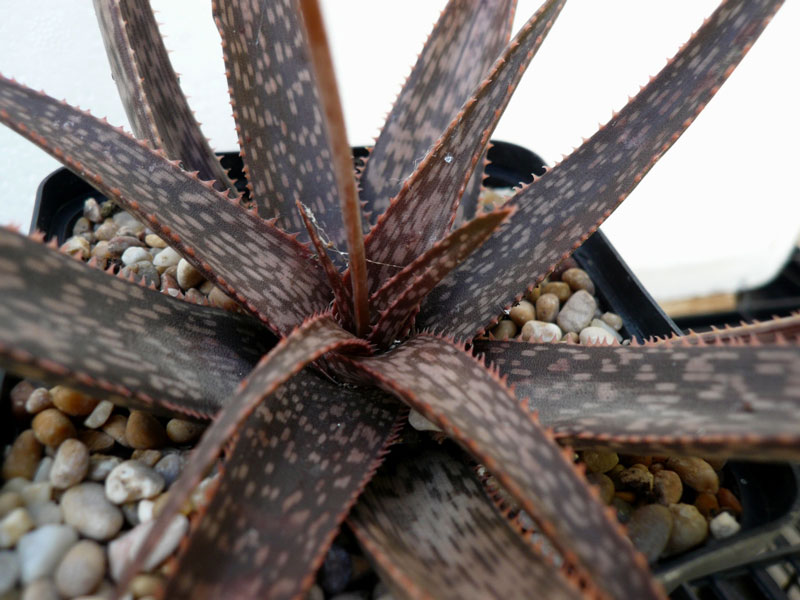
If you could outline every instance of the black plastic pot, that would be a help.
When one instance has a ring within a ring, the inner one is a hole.
[[[800,517],[800,474],[797,468],[786,464],[758,464],[730,462],[723,471],[724,483],[741,500],[744,510],[741,533],[727,540],[710,542],[698,549],[659,563],[653,570],[670,591],[681,583],[723,569],[746,563],[770,541],[784,525]],[[594,281],[598,295],[605,308],[620,315],[624,324],[623,335],[640,339],[681,332],[654,301],[602,233],[598,230],[574,254],[575,259]],[[102,201],[103,196],[67,169],[62,168],[47,177],[39,187],[31,227],[45,232],[48,238],[55,236],[60,244],[68,237],[76,220],[81,216],[84,201],[90,196]],[[486,184],[492,187],[511,187],[532,181],[532,174],[543,175],[545,164],[539,156],[521,147],[502,142],[495,142],[489,153]],[[13,421],[10,417],[9,391],[19,379],[11,376],[4,377],[0,370],[0,439],[8,440],[13,434]],[[236,154],[225,154],[222,161],[243,187],[241,161]],[[367,152],[362,149],[355,149],[356,158],[363,157]]]

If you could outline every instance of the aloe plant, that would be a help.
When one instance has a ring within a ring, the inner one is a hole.
[[[494,212],[475,214],[481,167],[489,137],[525,70],[565,2],[548,0],[508,44],[514,1],[451,0],[443,11],[362,170],[354,172],[321,17],[315,0],[214,0],[249,193],[239,196],[201,135],[176,81],[147,2],[94,0],[115,76],[136,137],[7,78],[0,79],[0,120],[50,153],[161,236],[201,273],[240,304],[241,315],[169,297],[69,258],[14,231],[0,230],[0,365],[23,376],[67,384],[132,407],[212,421],[144,543],[118,584],[123,591],[167,524],[211,464],[224,454],[224,470],[210,504],[193,528],[166,591],[166,597],[298,597],[307,591],[333,537],[345,518],[382,575],[400,597],[513,596],[651,598],[664,596],[645,564],[573,462],[571,447],[610,447],[629,452],[677,452],[764,460],[800,458],[800,416],[797,387],[800,370],[796,318],[727,332],[612,347],[479,340],[480,359],[464,346],[593,232],[688,126],[724,82],[782,3],[777,0],[726,0],[657,76],[621,111],[571,155]],[[369,483],[397,438],[409,406],[424,414],[489,471],[533,518],[564,560],[559,567],[521,536],[491,505],[462,455],[449,448],[405,448]]]

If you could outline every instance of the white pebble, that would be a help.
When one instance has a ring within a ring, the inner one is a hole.
[[[27,534],[20,539],[17,548],[23,582],[27,584],[37,579],[50,576],[60,561],[72,545],[78,540],[78,536],[74,529],[67,525],[46,525]]]
[[[84,421],[84,425],[88,428],[95,429],[101,427],[109,418],[114,407],[113,403],[107,400],[103,400],[97,404],[97,405]]]
[[[202,274],[195,269],[189,262],[182,258],[178,263],[177,272],[177,281],[181,288],[185,290],[189,288],[194,287],[200,284],[204,281]]]
[[[601,328],[606,330],[612,334],[618,342],[622,342],[622,335],[617,332],[613,327],[601,319],[596,318],[591,321],[590,326],[595,327]]]
[[[26,401],[25,406],[26,411],[31,414],[36,414],[44,410],[53,406],[52,398],[47,388],[36,388],[31,394]]]
[[[0,548],[9,548],[14,546],[23,536],[27,532],[35,526],[34,522],[26,508],[19,507],[9,512],[0,522]]]
[[[70,548],[61,561],[55,573],[55,582],[59,592],[64,597],[73,598],[90,593],[95,590],[102,580],[105,570],[106,562],[104,548],[92,540],[82,540]]]
[[[419,431],[432,431],[441,432],[442,430],[436,425],[427,419],[420,413],[412,408],[409,414],[409,424],[415,429]]]
[[[137,518],[139,523],[145,523],[150,521],[153,519],[153,515],[154,501],[145,499],[138,502],[137,507]]]
[[[83,536],[102,541],[109,539],[118,533],[123,524],[123,517],[121,511],[106,498],[104,488],[101,484],[93,483],[82,483],[67,490],[61,498],[61,507],[65,522],[76,528]]]
[[[522,329],[521,338],[524,341],[537,341],[550,342],[560,340],[563,334],[559,326],[554,323],[545,322],[536,320],[532,320],[525,323]]]
[[[607,329],[599,327],[590,327],[583,328],[579,334],[580,344],[592,344],[596,345],[617,343],[617,341],[613,334]]]
[[[709,524],[710,530],[714,538],[721,539],[729,537],[738,533],[741,528],[741,526],[731,514],[727,512],[722,512],[712,519]]]
[[[56,489],[65,489],[77,484],[87,475],[89,467],[89,451],[85,444],[76,439],[72,438],[64,441],[58,448],[50,474],[50,481]]]
[[[51,500],[52,494],[52,484],[49,482],[40,482],[36,483],[33,483],[27,487],[22,491],[22,496],[25,502],[26,506],[30,507],[32,505],[42,504]]]
[[[111,576],[114,580],[118,580],[128,562],[135,556],[153,524],[152,520],[151,522],[140,524],[130,531],[114,540],[108,546],[108,557]],[[175,551],[180,541],[188,529],[188,520],[183,514],[177,514],[165,529],[156,547],[147,558],[143,567],[143,571],[151,571]]]
[[[47,524],[60,524],[64,521],[60,505],[52,501],[43,503],[32,505],[27,508],[32,519],[33,519],[37,528]]]
[[[129,266],[141,261],[151,262],[153,257],[146,248],[133,246],[126,249],[121,256],[122,263],[127,266]]]
[[[90,456],[90,462],[88,476],[92,481],[104,481],[111,471],[122,462],[121,458],[112,455],[94,454]]]
[[[116,504],[122,504],[130,501],[153,497],[159,494],[164,488],[165,483],[163,477],[153,469],[135,460],[128,460],[115,467],[109,474],[105,482],[105,489],[106,497]]]
[[[168,246],[154,256],[153,263],[157,268],[161,272],[169,267],[178,265],[182,257],[173,249]]]
[[[54,459],[49,456],[44,456],[41,460],[38,466],[33,479],[34,483],[37,483],[45,481],[49,481],[50,473]]]
[[[17,557],[15,552],[9,551],[0,551],[0,598],[15,586],[19,577],[19,566]]]

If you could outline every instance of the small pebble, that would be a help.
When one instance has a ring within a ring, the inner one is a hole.
[[[560,302],[557,296],[551,293],[544,293],[537,298],[535,306],[538,321],[554,323],[559,312]]]
[[[522,341],[534,341],[551,342],[560,340],[562,336],[562,332],[560,328],[553,323],[534,320],[524,324],[521,334]]]
[[[41,387],[35,389],[28,398],[25,405],[26,411],[31,414],[36,414],[44,410],[53,406],[52,398],[47,388]]]
[[[78,256],[82,260],[87,260],[91,254],[91,249],[89,241],[82,237],[78,236],[73,236],[68,239],[60,246],[59,250],[63,253],[73,256]]]
[[[154,470],[135,460],[128,460],[115,467],[107,477],[105,483],[106,497],[116,504],[120,504],[145,498],[151,498],[159,494],[164,488],[164,478]]]
[[[648,494],[653,490],[654,480],[654,475],[646,468],[641,468],[631,467],[619,473],[619,480],[623,486],[628,488],[634,491],[638,494]]]
[[[125,227],[137,234],[144,232],[145,226],[137,220],[134,216],[129,213],[124,211],[116,212],[112,217],[113,221],[122,228]]]
[[[113,403],[107,400],[103,400],[98,403],[92,411],[86,418],[83,425],[91,429],[96,429],[102,426],[109,419],[114,407]]]
[[[162,249],[167,247],[166,242],[157,235],[152,233],[146,235],[144,240],[146,244],[152,248]]]
[[[26,415],[25,407],[27,400],[36,387],[30,382],[26,380],[22,380],[11,388],[10,395],[12,414],[20,419],[24,419]]]
[[[2,471],[2,478],[8,480],[17,477],[21,477],[30,480],[34,478],[36,470],[42,455],[43,448],[33,430],[28,429],[22,432],[13,442],[3,462]]]
[[[119,444],[125,447],[130,447],[125,435],[128,420],[125,416],[117,414],[110,417],[102,427],[102,430],[109,435]]]
[[[59,385],[51,388],[50,393],[54,406],[66,414],[73,416],[84,416],[89,415],[100,401],[88,395],[74,389]]]
[[[602,329],[606,331],[612,335],[616,341],[621,343],[623,338],[620,334],[604,321],[600,319],[594,318],[590,323],[590,327],[596,327]]]
[[[118,533],[123,524],[122,511],[106,499],[104,487],[100,484],[87,482],[75,486],[67,490],[61,498],[61,507],[65,523],[74,526],[83,536],[100,541],[108,540]]]
[[[617,343],[617,340],[614,333],[603,327],[594,327],[590,326],[584,328],[580,331],[579,338],[580,343],[584,345],[605,345]]]
[[[161,459],[162,455],[161,451],[150,449],[137,449],[131,454],[131,459],[142,463],[151,468]]]
[[[76,428],[66,415],[56,408],[53,408],[44,410],[35,416],[32,422],[32,427],[37,439],[44,445],[52,447],[57,447],[66,439],[76,437],[77,433]]]
[[[214,286],[208,294],[208,299],[211,305],[225,310],[234,311],[238,309],[239,307],[238,303],[225,293],[218,287]]]
[[[207,425],[185,420],[173,418],[166,424],[166,431],[167,435],[171,441],[177,444],[187,444],[193,442],[202,434]]]
[[[164,579],[157,575],[144,573],[135,576],[132,580],[129,589],[134,598],[143,598],[147,596],[157,596],[164,584]]]
[[[523,327],[525,323],[536,319],[536,311],[534,305],[526,300],[521,300],[509,309],[509,318],[519,327]]]
[[[666,462],[667,468],[676,472],[681,478],[684,484],[699,492],[708,492],[716,494],[719,488],[719,477],[712,467],[703,459],[695,457],[669,457]]]
[[[83,211],[83,216],[89,221],[93,223],[100,223],[103,219],[99,205],[94,198],[89,198],[84,202]]]
[[[90,462],[88,476],[92,481],[104,481],[109,473],[118,465],[122,463],[122,459],[116,456],[97,454],[92,454],[90,457]]]
[[[409,413],[409,424],[415,429],[419,431],[431,431],[440,432],[443,430],[430,421],[417,411],[413,409]]]
[[[177,282],[183,290],[187,290],[198,285],[203,282],[204,278],[202,274],[198,271],[187,261],[183,258],[181,258],[178,264],[177,273]]]
[[[671,511],[668,507],[657,504],[643,505],[635,510],[627,524],[629,537],[637,549],[644,554],[649,563],[653,563],[664,551],[672,535],[673,523],[673,516]]]
[[[108,251],[111,256],[116,257],[120,257],[124,251],[131,247],[144,247],[143,243],[135,237],[131,236],[116,235],[108,241]]]
[[[594,315],[594,312],[597,306],[594,298],[584,290],[580,290],[572,295],[567,301],[559,313],[556,321],[563,331],[568,332],[579,332],[589,324]]]
[[[718,502],[721,510],[729,512],[736,516],[741,515],[742,511],[742,505],[733,493],[726,488],[720,487],[717,496]]]
[[[23,535],[34,527],[35,523],[28,512],[26,508],[20,507],[12,510],[0,520],[0,548],[11,548],[18,542]]]
[[[67,525],[45,525],[23,536],[18,542],[17,551],[23,583],[28,584],[37,579],[48,577],[54,572],[58,564],[69,549],[78,540],[78,536],[74,529]]]
[[[82,540],[71,547],[61,560],[55,572],[55,584],[61,595],[65,597],[74,597],[89,594],[95,590],[101,582],[105,572],[106,562],[104,549],[96,542],[89,540]]]
[[[87,475],[89,466],[89,450],[83,443],[76,439],[67,439],[58,447],[50,473],[50,481],[56,489],[65,489],[77,484]]]
[[[740,531],[741,526],[732,515],[726,512],[722,512],[711,520],[709,524],[709,528],[711,533],[715,539],[723,539],[734,535]]]
[[[152,468],[163,477],[167,488],[179,477],[183,469],[185,461],[182,454],[176,453],[170,453],[161,458]]]
[[[588,274],[583,270],[579,268],[569,268],[562,273],[561,277],[561,281],[567,283],[570,287],[572,291],[586,290],[589,294],[594,295],[595,293],[595,286]]]
[[[579,338],[579,334],[575,332],[568,332],[563,335],[562,341],[572,344],[578,344],[580,340]]]
[[[133,246],[125,250],[121,256],[121,260],[124,265],[129,266],[142,261],[152,262],[152,256],[147,249]]]
[[[670,505],[669,509],[672,513],[673,519],[673,528],[665,552],[669,554],[675,554],[689,549],[702,543],[708,535],[708,525],[706,520],[695,506],[683,503]]]
[[[614,313],[608,312],[601,314],[603,315],[599,318],[611,327],[616,331],[618,331],[623,327],[623,322],[620,316]]]
[[[102,431],[88,429],[80,431],[78,435],[78,439],[87,446],[90,452],[103,452],[111,449],[114,445],[114,439],[106,433]]]
[[[23,507],[25,503],[21,493],[16,491],[4,491],[0,493],[0,520],[13,510],[20,507]]]
[[[138,525],[133,529],[112,541],[108,546],[109,569],[113,579],[118,580],[128,562],[133,558],[153,525],[153,521]],[[188,529],[188,520],[183,514],[177,514],[164,531],[160,540],[156,547],[147,558],[143,567],[144,571],[151,571],[176,550],[179,543]]]
[[[154,507],[155,503],[151,500],[141,500],[135,505],[136,509],[137,523],[145,523],[151,521],[154,517]]]
[[[667,506],[679,502],[683,492],[683,486],[679,476],[672,470],[662,469],[654,473],[654,493],[657,500],[660,504]]]
[[[159,422],[157,418],[148,413],[136,410],[132,410],[126,424],[125,437],[129,445],[135,449],[153,449],[163,447],[167,442],[167,435],[163,425]]]
[[[594,485],[600,490],[600,500],[606,504],[610,504],[614,497],[615,487],[613,481],[606,475],[602,473],[597,473],[589,472],[587,476],[588,481]]]
[[[24,489],[21,493],[27,509],[34,505],[38,505],[50,501],[52,497],[53,487],[50,482],[40,482],[36,483],[32,483]]]
[[[39,579],[32,582],[25,587],[21,600],[59,600],[60,596],[55,586],[55,583],[50,579]]]
[[[714,494],[707,492],[700,492],[695,499],[694,505],[698,510],[706,519],[710,519],[719,514],[720,510],[719,504],[717,498]]]
[[[47,524],[61,524],[63,521],[63,516],[60,505],[52,501],[39,504],[34,504],[26,507],[37,528]]]
[[[153,258],[153,263],[162,274],[168,267],[177,266],[181,259],[180,254],[172,248],[168,247],[157,253]]]
[[[586,465],[588,470],[595,473],[605,473],[609,471],[619,463],[619,458],[617,453],[611,451],[597,450],[585,450],[581,452],[581,458]]]
[[[119,228],[112,220],[108,219],[96,228],[94,233],[96,237],[100,242],[107,242],[115,237]],[[108,245],[107,243],[103,245],[107,252],[108,248]]]
[[[572,294],[572,290],[568,284],[564,282],[557,281],[544,284],[542,290],[543,294],[552,294],[556,296],[561,304],[563,304],[569,299]]]
[[[518,329],[516,325],[513,321],[506,319],[501,319],[490,331],[491,335],[496,339],[501,340],[514,338],[517,334]]]
[[[625,524],[629,522],[633,512],[633,508],[630,503],[615,495],[615,496],[611,503],[612,508],[616,511],[617,517],[620,523]]]
[[[19,578],[19,565],[16,553],[9,551],[0,551],[0,597],[10,590],[14,588]]]

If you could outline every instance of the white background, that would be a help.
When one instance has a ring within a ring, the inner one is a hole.
[[[785,260],[800,231],[800,194],[795,174],[800,166],[800,83],[800,0],[788,0],[762,37],[702,115],[603,228],[645,284],[661,300],[753,286],[771,278]],[[570,0],[528,72],[493,137],[529,147],[552,164],[591,134],[653,75],[715,8],[715,0]],[[0,0],[0,72],[127,127],[127,121],[115,93],[90,0]],[[350,139],[353,146],[371,143],[445,0],[330,0],[323,2],[343,96]],[[210,16],[209,0],[153,0],[180,79],[214,149],[226,151],[236,147],[218,36]],[[59,165],[15,134],[0,127],[0,223],[28,224],[36,188],[40,180]],[[539,0],[519,0],[515,29],[535,11]]]

